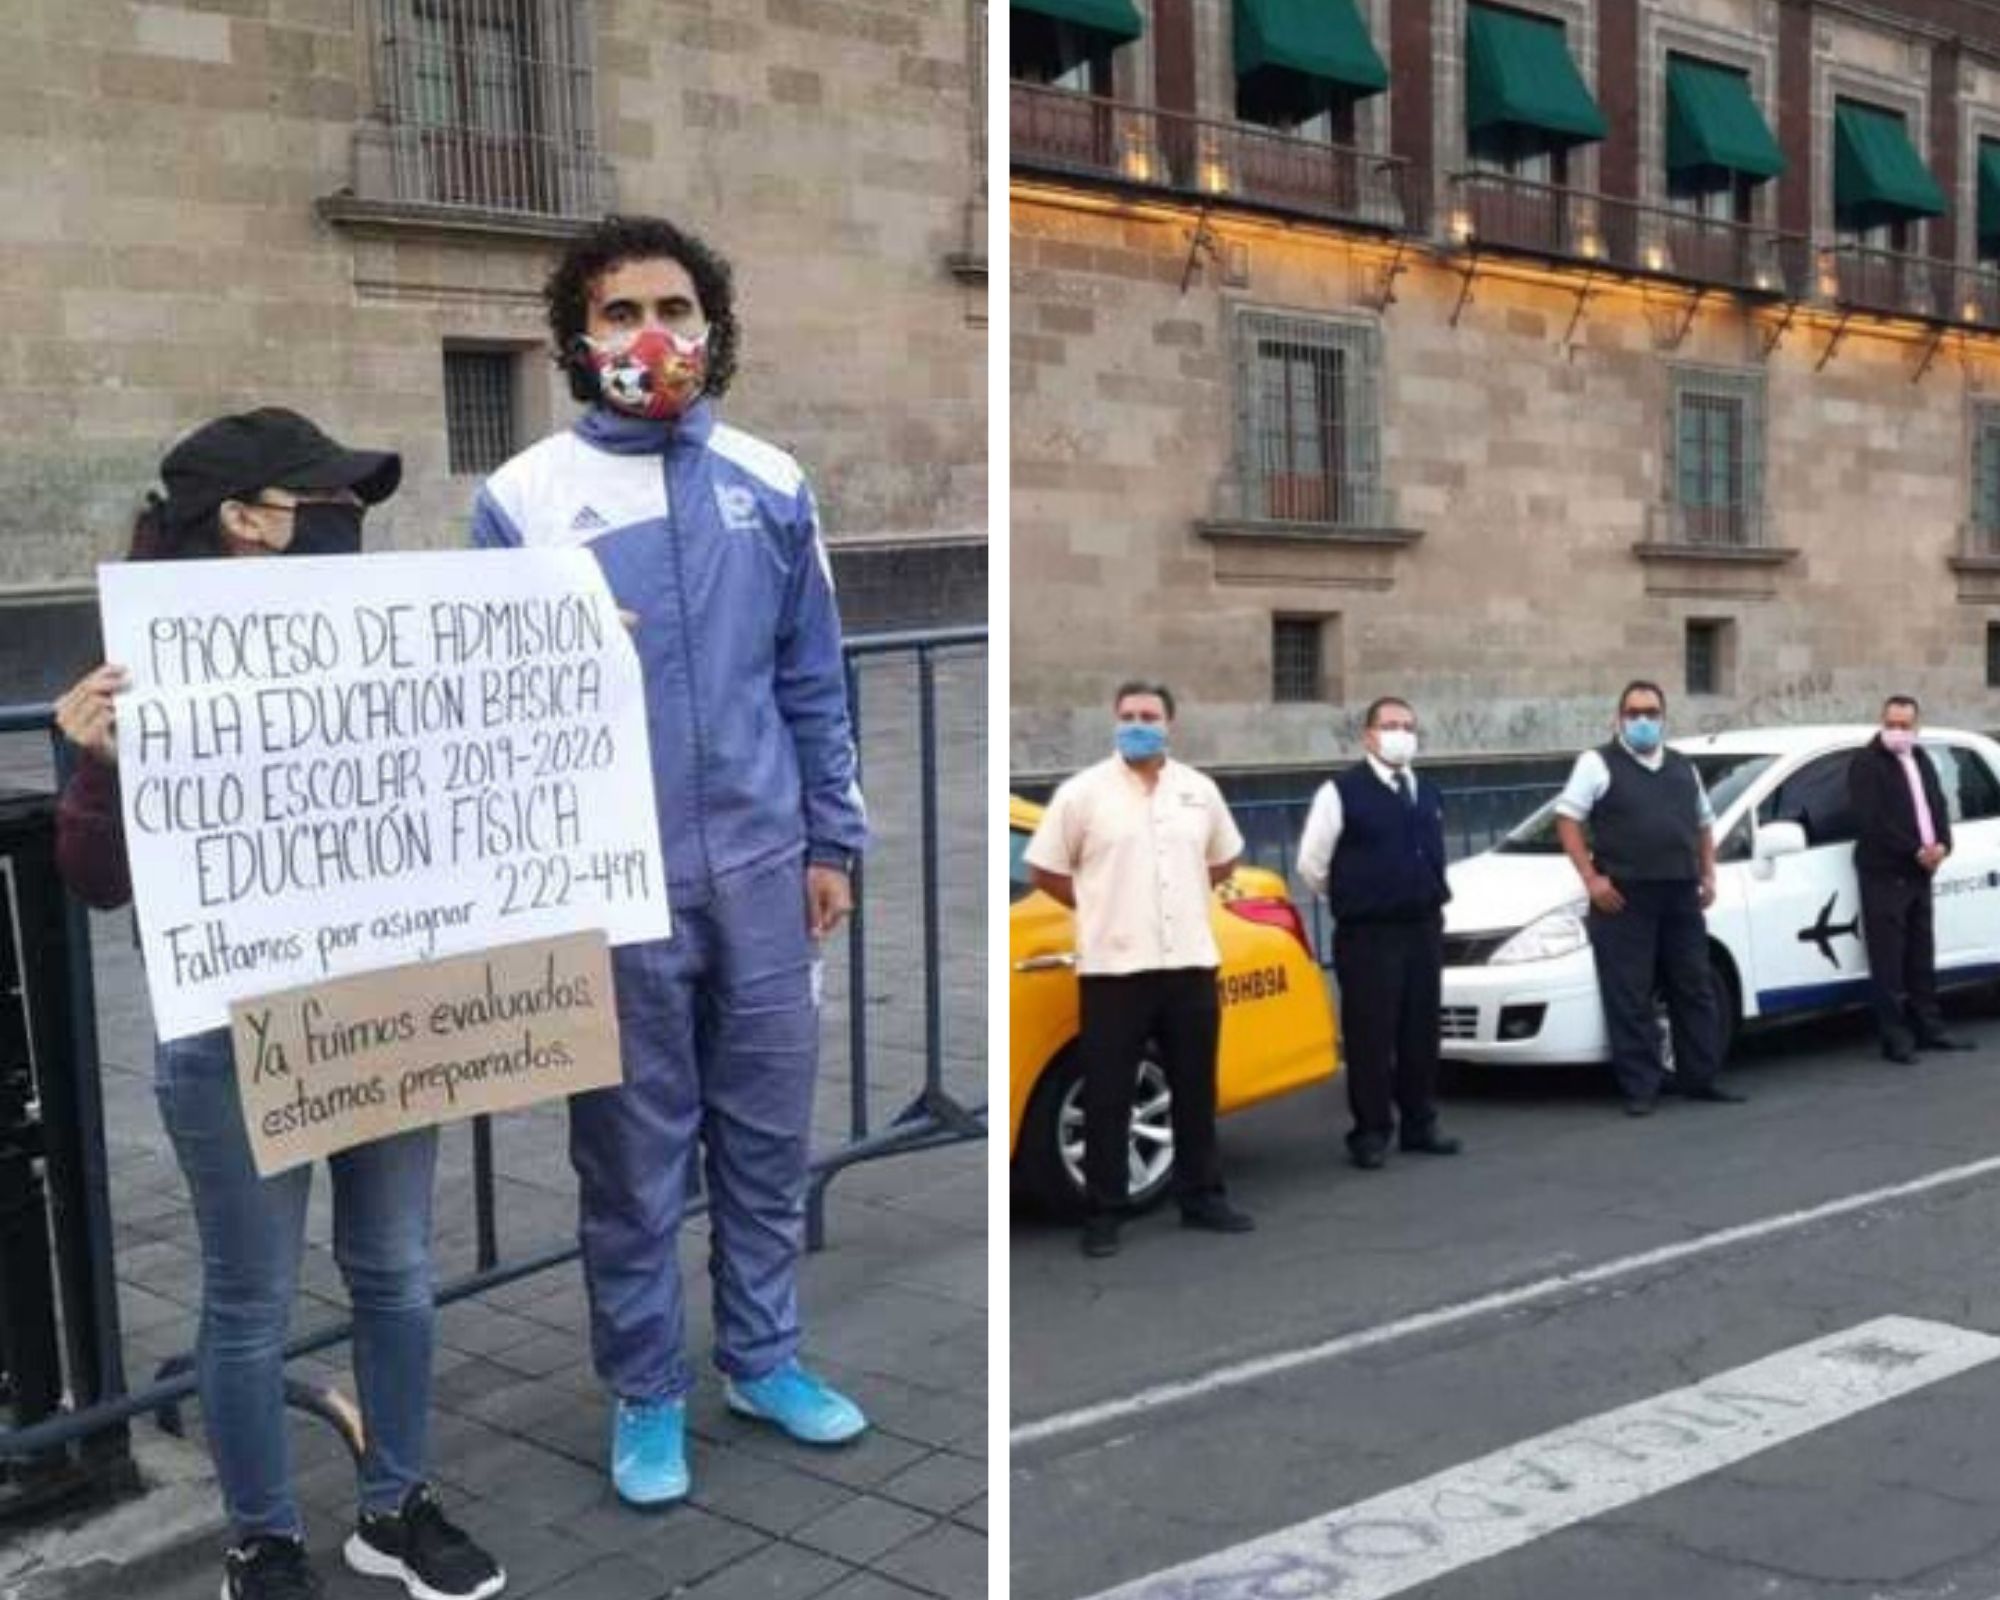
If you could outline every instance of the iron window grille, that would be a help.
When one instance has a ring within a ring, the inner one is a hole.
[[[1322,654],[1323,624],[1319,618],[1278,617],[1273,619],[1272,646],[1273,668],[1273,701],[1280,703],[1317,702],[1322,698],[1323,664]]]
[[[454,475],[491,473],[511,457],[517,447],[515,399],[516,356],[507,350],[447,349],[444,353],[444,370],[449,471]]]
[[[1755,547],[1763,544],[1764,417],[1762,380],[1759,376],[1682,370],[1675,374],[1669,449],[1669,480],[1675,542],[1695,546]]]
[[[1970,501],[1971,507],[1969,555],[2000,555],[2000,404],[1986,403],[1973,407],[1971,466],[1972,479]]]
[[[1689,695],[1715,695],[1722,692],[1724,624],[1714,621],[1695,620],[1687,622],[1685,645],[1685,688]]]
[[[388,127],[394,200],[492,211],[578,217],[602,211],[587,7],[556,0],[373,0],[379,116]]]
[[[1380,526],[1386,522],[1380,460],[1381,337],[1374,323],[1245,311],[1238,315],[1238,494],[1244,519],[1343,527]]]

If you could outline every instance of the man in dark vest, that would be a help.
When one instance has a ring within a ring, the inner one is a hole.
[[[1855,861],[1874,1006],[1884,1056],[1902,1065],[1914,1062],[1916,1050],[1965,1050],[1976,1046],[1945,1035],[1936,997],[1933,903],[1933,876],[1952,849],[1949,809],[1933,761],[1918,743],[1920,708],[1914,697],[1895,695],[1884,703],[1878,736],[1856,754],[1849,768],[1849,796],[1857,833]]]
[[[1680,1094],[1696,1102],[1737,1103],[1742,1097],[1718,1085],[1721,1019],[1709,962],[1704,911],[1715,899],[1714,815],[1698,773],[1688,758],[1664,746],[1665,695],[1657,684],[1635,680],[1621,694],[1614,738],[1579,757],[1556,807],[1558,836],[1589,897],[1588,925],[1615,1071],[1629,1116],[1651,1114],[1664,1080],[1655,997],[1665,996]]]
[[[1365,760],[1321,786],[1314,800],[1300,847],[1299,874],[1313,891],[1327,896],[1335,921],[1334,950],[1344,1062],[1353,1126],[1346,1142],[1355,1165],[1367,1171],[1383,1166],[1392,1135],[1399,1133],[1402,1151],[1448,1156],[1459,1153],[1461,1142],[1440,1132],[1434,1098],[1439,1054],[1443,907],[1447,900],[1441,796],[1435,787],[1411,771],[1417,747],[1417,718],[1409,704],[1387,696],[1369,705],[1364,725]]]

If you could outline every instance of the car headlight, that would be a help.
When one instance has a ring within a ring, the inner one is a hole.
[[[1561,907],[1535,920],[1510,937],[1489,959],[1488,965],[1515,964],[1555,959],[1572,954],[1589,943],[1583,904]]]

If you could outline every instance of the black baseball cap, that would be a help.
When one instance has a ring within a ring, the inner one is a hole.
[[[371,506],[391,496],[401,482],[401,456],[392,452],[351,450],[337,443],[301,414],[273,406],[210,421],[173,445],[159,468],[167,491],[166,518],[180,526],[214,513],[225,500],[249,498],[268,488],[320,491],[350,489]]]

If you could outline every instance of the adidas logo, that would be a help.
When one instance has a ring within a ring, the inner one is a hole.
[[[593,532],[605,530],[609,525],[608,521],[592,507],[586,505],[576,513],[570,525],[571,532]]]

